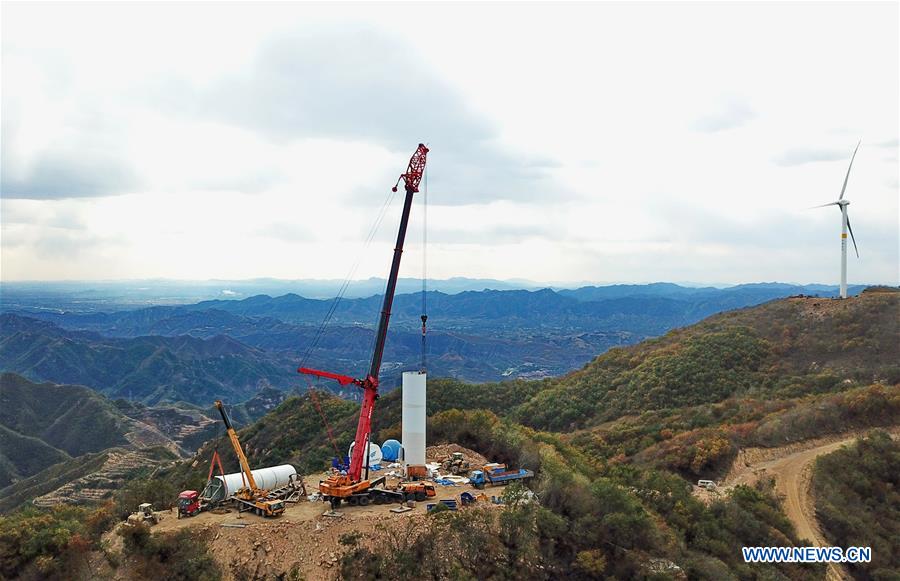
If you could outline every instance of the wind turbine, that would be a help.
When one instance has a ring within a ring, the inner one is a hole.
[[[861,142],[859,141],[852,155],[848,169],[838,201],[814,207],[818,208],[830,206],[838,206],[842,216],[841,247],[841,264],[840,297],[843,299],[847,298],[847,236],[848,230],[858,259],[859,257],[858,250],[849,220],[848,213],[848,207],[850,201],[844,199],[846,189],[851,168]]]

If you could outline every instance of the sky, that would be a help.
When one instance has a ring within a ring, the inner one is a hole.
[[[238,279],[261,277],[342,279],[358,264],[353,277],[386,276],[403,199],[393,197],[372,245],[362,244],[419,141],[430,146],[425,184],[416,198],[401,275],[422,276],[423,226],[427,219],[427,275],[432,278],[467,277],[545,281],[736,283],[766,281],[838,283],[840,258],[840,213],[833,208],[808,209],[837,199],[857,140],[862,140],[847,186],[849,213],[861,256],[849,258],[849,283],[900,283],[898,104],[900,100],[900,21],[897,3],[332,3],[64,4],[2,3],[2,178],[0,185],[0,272],[1,280]]]

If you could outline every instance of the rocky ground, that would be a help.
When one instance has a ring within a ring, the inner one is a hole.
[[[489,461],[481,454],[453,443],[426,447],[426,462],[432,462],[441,463],[449,457],[452,453],[461,452],[465,461],[469,462],[471,469],[479,469]]]
[[[351,532],[371,533],[381,528],[403,530],[409,525],[425,518],[427,504],[446,499],[460,500],[462,492],[469,492],[476,496],[483,492],[487,497],[500,495],[502,488],[478,491],[467,485],[447,486],[436,485],[436,497],[417,503],[412,510],[398,514],[390,511],[399,504],[358,507],[343,506],[335,516],[330,516],[329,505],[320,501],[304,501],[287,507],[285,514],[275,519],[269,519],[231,509],[226,513],[205,512],[193,518],[176,519],[174,513],[166,513],[160,523],[151,528],[155,535],[190,527],[208,534],[211,553],[224,571],[226,580],[272,578],[294,571],[302,579],[327,579],[335,577],[340,557],[345,547],[340,543],[341,536]],[[427,451],[428,460],[441,461],[452,452],[461,452],[475,467],[488,462],[484,457],[463,447],[452,445],[432,446]],[[315,490],[316,484],[325,474],[305,476],[308,490]],[[115,551],[119,546],[109,533],[108,546]],[[478,503],[482,506],[495,506],[487,498]],[[394,485],[398,480],[389,477],[388,486]]]

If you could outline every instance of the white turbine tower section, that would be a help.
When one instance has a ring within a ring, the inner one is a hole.
[[[841,235],[841,263],[840,296],[842,299],[847,298],[847,236],[848,230],[858,259],[859,257],[858,250],[849,220],[848,211],[849,200],[845,200],[844,197],[852,165],[861,142],[859,141],[852,155],[839,198],[837,201],[815,207],[838,206],[842,216]]]
[[[426,380],[427,376],[425,372],[414,371],[402,373],[402,443],[406,472],[408,477],[422,477],[426,476],[425,459],[426,435]]]

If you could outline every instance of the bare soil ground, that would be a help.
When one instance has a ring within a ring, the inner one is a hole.
[[[455,486],[436,485],[436,497],[417,503],[413,510],[399,514],[390,512],[400,504],[341,507],[338,517],[325,516],[330,506],[323,502],[302,502],[289,506],[281,517],[269,519],[248,513],[240,514],[234,509],[225,514],[206,512],[191,518],[176,519],[174,513],[165,517],[152,531],[158,533],[177,530],[184,527],[194,527],[207,531],[211,536],[211,553],[224,571],[226,580],[241,578],[257,579],[289,572],[296,570],[304,579],[326,579],[336,577],[339,559],[344,548],[340,543],[341,535],[352,532],[371,533],[379,527],[403,527],[412,519],[423,519],[426,513],[426,504],[445,499],[458,499],[463,492],[499,496],[503,488],[478,491],[467,485]],[[315,490],[317,482],[326,474],[306,476],[307,490]],[[389,479],[388,486],[397,481]]]
[[[465,461],[469,462],[470,466],[473,470],[481,467],[488,462],[486,458],[480,454],[474,451],[456,444],[443,444],[426,447],[426,462],[434,462],[441,463],[449,457],[453,453],[462,453]]]

